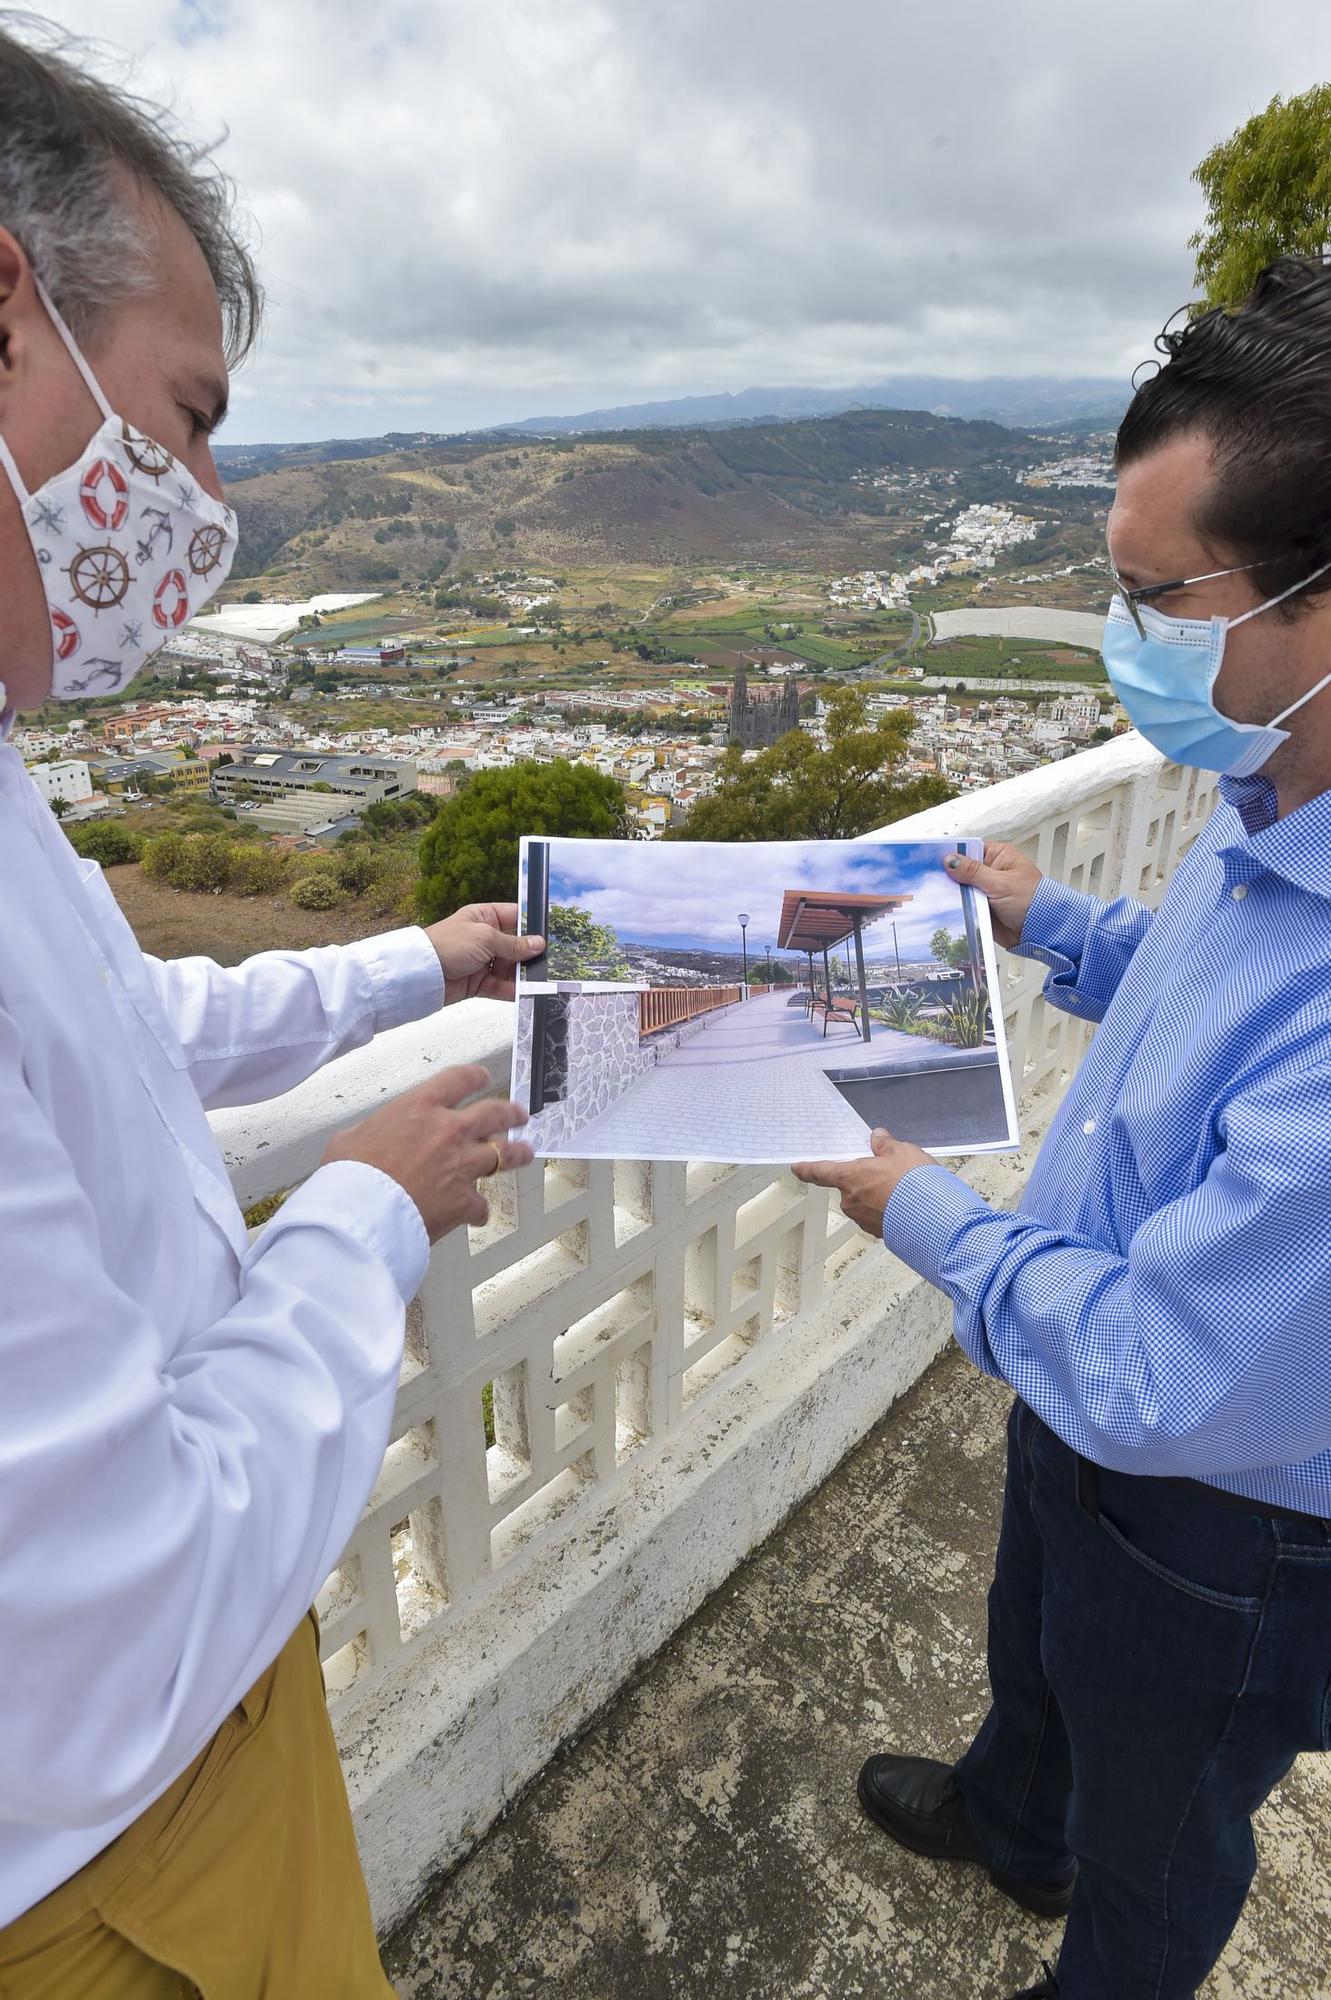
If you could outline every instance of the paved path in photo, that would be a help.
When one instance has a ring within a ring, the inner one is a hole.
[[[667,1055],[605,1111],[578,1130],[571,1143],[579,1154],[594,1157],[745,1158],[744,1142],[757,1130],[771,1137],[771,1158],[854,1156],[865,1151],[869,1129],[823,1072],[880,1067],[886,1062],[908,1062],[914,1067],[955,1061],[957,1052],[874,1023],[869,1045],[844,1022],[833,1022],[824,1038],[821,1023],[808,1023],[803,1005],[783,989],[726,1010]]]

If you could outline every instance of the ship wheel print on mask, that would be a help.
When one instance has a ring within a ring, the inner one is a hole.
[[[206,577],[219,565],[226,542],[226,533],[220,524],[208,523],[198,528],[191,538],[186,554],[189,569],[194,576]]]
[[[132,430],[126,425],[123,432],[122,445],[130,464],[138,471],[157,483],[176,467],[176,460],[167,448]]]
[[[110,543],[79,550],[66,570],[73,593],[79,602],[97,612],[116,607],[124,601],[130,582],[130,565],[120,550]]]

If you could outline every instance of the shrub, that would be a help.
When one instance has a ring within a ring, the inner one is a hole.
[[[337,906],[344,898],[344,891],[330,870],[309,871],[298,879],[290,893],[290,900],[295,906],[308,911],[327,911]]]
[[[343,890],[352,895],[361,895],[379,881],[384,871],[380,858],[364,843],[350,845],[338,854],[334,871],[336,881]]]
[[[219,893],[227,887],[231,875],[233,844],[225,835],[210,833],[186,836],[182,841],[180,853],[166,878],[172,886],[189,891]]]
[[[81,856],[95,860],[105,867],[137,861],[142,854],[144,843],[143,838],[115,820],[95,820],[76,824],[67,830],[72,845]]]
[[[237,842],[232,848],[229,887],[242,896],[272,895],[284,887],[290,871],[287,855],[272,846]]]
[[[169,882],[185,844],[184,836],[175,832],[165,832],[148,839],[142,850],[142,872],[152,880]]]

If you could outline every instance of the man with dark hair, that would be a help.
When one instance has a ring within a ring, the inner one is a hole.
[[[1221,773],[1222,802],[1178,869],[1158,912],[1060,887],[1013,846],[949,862],[957,879],[988,896],[999,942],[1047,965],[1046,999],[1100,1026],[1037,1159],[1019,1213],[997,1213],[929,1156],[878,1131],[864,1162],[805,1164],[796,1173],[841,1191],[843,1210],[952,1298],[957,1339],[977,1365],[1014,1386],[1004,1512],[989,1610],[990,1714],[956,1763],[886,1752],[869,1758],[858,1778],[862,1806],[894,1838],[923,1855],[979,1863],[1003,1892],[1042,1917],[1067,1916],[1057,1969],[1029,1992],[1072,2000],[1181,2000],[1194,1994],[1225,1946],[1255,1871],[1252,1815],[1301,1752],[1331,1748],[1331,768],[1331,269],[1289,258],[1269,267],[1241,311],[1207,313],[1160,341],[1167,362],[1137,393],[1120,430],[1108,554],[1117,588],[1103,643],[1110,679],[1140,733],[1175,762]]]
[[[5,738],[18,708],[121,688],[227,576],[237,537],[208,443],[259,315],[259,285],[230,221],[227,188],[153,110],[104,85],[29,21],[0,36],[0,1169],[0,1990],[7,2000],[369,2000],[387,1995],[322,1686],[310,1602],[347,1544],[385,1455],[400,1372],[405,1314],[435,1238],[488,1215],[476,1180],[531,1159],[531,1147],[504,1137],[526,1114],[491,1097],[485,1068],[446,1069],[335,1138],[322,1165],[250,1242],[204,1109],[272,1097],[375,1033],[471,995],[511,993],[514,964],[543,943],[515,937],[515,906],[484,907],[339,949],[259,955],[237,969],[143,955],[94,863],[79,861]]]

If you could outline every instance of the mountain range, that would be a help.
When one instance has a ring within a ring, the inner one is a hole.
[[[1130,388],[1111,378],[995,377],[967,379],[926,376],[898,376],[848,389],[764,388],[622,406],[567,415],[538,416],[472,433],[390,432],[377,437],[215,446],[215,455],[228,481],[251,477],[261,472],[339,460],[379,458],[402,452],[435,449],[508,436],[551,437],[664,429],[704,429],[787,423],[863,410],[894,410],[992,422],[1011,428],[1084,432],[1115,427],[1128,403]]]
[[[1022,469],[1066,452],[1066,439],[1044,439],[988,421],[903,410],[860,409],[827,417],[728,425],[655,427],[546,436],[507,433],[447,439],[400,435],[339,448],[290,447],[266,463],[255,446],[248,463],[222,463],[230,497],[241,520],[241,550],[234,577],[264,576],[298,592],[435,577],[465,564],[642,562],[658,565],[797,559],[817,567],[918,557],[926,548],[927,521],[968,501],[1007,499],[1055,527],[1076,519],[1104,497],[1061,493],[1057,501],[1017,482]]]
[[[535,417],[497,428],[513,432],[549,435],[612,430],[796,420],[860,409],[901,409],[925,411],[934,415],[985,419],[1016,428],[1113,427],[1121,417],[1131,394],[1129,385],[1107,378],[994,377],[963,379],[903,374],[844,389],[764,388],[622,406],[572,415]]]

